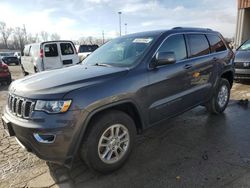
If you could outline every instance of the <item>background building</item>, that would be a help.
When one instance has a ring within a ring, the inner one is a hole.
[[[238,0],[238,7],[237,20],[236,31],[235,44],[237,48],[241,43],[250,38],[250,0]]]

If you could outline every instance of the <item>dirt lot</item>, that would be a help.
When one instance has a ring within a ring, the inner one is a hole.
[[[206,110],[202,107],[198,107],[176,118],[170,120],[146,131],[141,135],[137,137],[136,146],[130,158],[123,168],[109,175],[102,175],[89,171],[85,165],[79,161],[76,162],[71,170],[52,164],[47,163],[39,159],[35,156],[19,147],[14,138],[11,138],[6,135],[0,123],[0,187],[111,187],[220,187],[250,187],[250,107],[238,101],[241,99],[250,99],[250,83],[236,83],[233,88],[230,103],[225,113],[219,116],[212,116],[207,114]],[[7,93],[7,86],[0,86],[0,115],[6,101]],[[11,66],[10,69],[15,80],[22,77],[21,71],[19,66]]]

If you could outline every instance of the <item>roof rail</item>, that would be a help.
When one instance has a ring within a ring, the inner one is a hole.
[[[205,28],[191,27],[175,27],[171,29],[174,29],[172,30],[177,29],[190,29],[203,30],[211,31],[213,30],[209,28]]]

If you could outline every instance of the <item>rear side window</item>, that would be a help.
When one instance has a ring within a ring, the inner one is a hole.
[[[207,37],[209,41],[212,53],[213,52],[218,52],[225,51],[227,49],[225,45],[221,39],[221,38],[215,35],[207,35]]]
[[[166,39],[162,45],[161,46],[159,50],[159,52],[174,52],[176,57],[176,60],[182,60],[186,58],[187,57],[186,48],[184,37],[183,35],[173,35]]]
[[[62,55],[69,55],[74,54],[74,51],[72,45],[69,43],[60,43],[60,47],[61,49]]]
[[[190,58],[197,57],[209,54],[210,53],[209,44],[205,36],[206,35],[200,34],[188,34],[187,37],[188,42],[189,46],[190,52],[189,56]]]
[[[44,48],[45,56],[46,57],[54,57],[58,56],[58,53],[57,44],[46,44]]]

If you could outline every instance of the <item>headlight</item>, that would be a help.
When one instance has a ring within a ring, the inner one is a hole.
[[[68,111],[69,108],[71,103],[71,100],[67,100],[51,101],[37,100],[35,107],[35,110],[40,111],[44,111],[48,113],[62,113]]]

